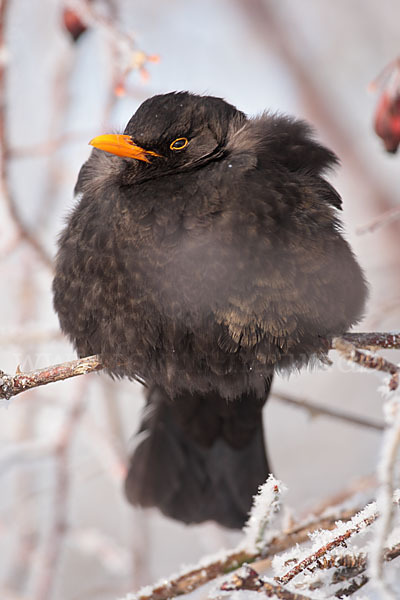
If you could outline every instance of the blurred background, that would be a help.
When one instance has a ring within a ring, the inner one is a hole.
[[[292,114],[313,123],[317,136],[340,156],[341,168],[330,179],[343,196],[345,232],[369,280],[371,290],[367,313],[358,330],[381,331],[399,328],[400,219],[396,219],[399,202],[399,157],[387,153],[373,130],[373,116],[380,92],[368,92],[368,85],[399,53],[400,4],[395,0],[337,0],[333,2],[280,0],[81,0],[1,0],[0,5],[0,123],[1,161],[0,248],[0,368],[6,372],[34,369],[75,358],[72,348],[59,332],[51,296],[52,266],[57,237],[74,202],[72,193],[79,169],[90,153],[88,141],[97,134],[121,130],[144,98],[177,89],[220,96],[250,115],[269,110]],[[124,595],[241,538],[211,524],[187,528],[152,511],[133,510],[123,498],[122,486],[131,436],[136,430],[144,396],[138,383],[113,381],[100,373],[51,385],[16,396],[0,414],[0,595],[3,600],[104,600]],[[303,398],[374,421],[371,428],[309,412],[272,397],[265,411],[267,444],[275,475],[288,486],[287,505],[294,515],[304,514],[319,502],[374,472],[380,449],[382,417],[377,375],[356,372],[332,353],[333,366],[276,378],[274,392],[294,398]],[[381,222],[388,210],[393,218]]]

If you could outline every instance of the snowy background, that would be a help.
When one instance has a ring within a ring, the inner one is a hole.
[[[61,0],[3,0],[1,30],[3,41],[0,56],[5,73],[1,80],[4,172],[0,216],[0,368],[7,372],[32,369],[75,358],[72,348],[59,333],[51,297],[51,261],[56,249],[56,238],[73,203],[73,189],[79,168],[89,154],[88,141],[97,134],[121,129],[145,97],[175,89],[221,96],[250,115],[267,109],[288,113],[312,122],[319,138],[338,153],[343,165],[331,179],[343,197],[345,230],[371,285],[367,315],[358,329],[366,331],[398,329],[400,320],[399,298],[400,220],[371,233],[357,234],[357,229],[399,203],[399,157],[386,154],[371,125],[377,96],[366,91],[369,83],[399,52],[400,4],[395,0],[337,0],[333,2],[281,0],[104,0],[93,3],[87,31],[74,43],[63,27],[62,12],[66,4]],[[151,511],[134,511],[123,499],[122,484],[130,437],[135,432],[144,398],[139,384],[113,381],[99,374],[51,385],[19,396],[0,415],[0,597],[6,600],[107,600],[129,592],[240,538],[213,525],[185,527]],[[265,412],[268,451],[276,476],[289,487],[286,502],[297,515],[375,470],[382,432],[321,416],[313,419],[306,412],[271,398]],[[378,424],[383,422],[377,375],[355,372],[331,352],[334,367],[275,379],[275,390],[373,419]],[[132,59],[140,66],[126,76],[124,95],[114,94],[121,91],[121,74]]]

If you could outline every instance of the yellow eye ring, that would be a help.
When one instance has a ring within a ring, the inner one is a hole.
[[[182,137],[174,140],[170,145],[170,149],[173,150],[181,150],[185,148],[188,144],[188,139],[184,137]]]

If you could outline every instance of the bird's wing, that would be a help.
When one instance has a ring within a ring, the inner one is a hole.
[[[235,255],[237,256],[236,287],[231,280],[228,301],[213,312],[221,328],[219,343],[226,350],[235,351],[239,348],[255,348],[260,354],[280,356],[302,346],[306,353],[308,344],[311,352],[316,338],[343,332],[360,318],[364,303],[366,286],[362,273],[347,243],[342,237],[335,207],[340,208],[340,196],[321,173],[334,162],[334,155],[317,144],[307,142],[304,131],[300,128],[298,133],[303,135],[302,145],[293,135],[286,155],[278,141],[270,140],[270,152],[263,146],[255,165],[231,175],[237,179],[231,189],[231,206],[237,205],[236,222],[232,221],[232,231],[237,231]],[[301,163],[302,157],[299,147],[315,158],[314,163]],[[236,168],[234,155],[231,164]]]

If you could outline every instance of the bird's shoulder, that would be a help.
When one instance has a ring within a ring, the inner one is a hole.
[[[284,190],[284,201],[296,188],[299,195],[303,190],[303,184],[320,199],[329,205],[340,209],[342,203],[340,195],[327,181],[325,177],[327,173],[338,165],[339,161],[334,153],[316,140],[313,129],[306,122],[284,115],[274,114],[266,112],[259,116],[245,121],[241,128],[231,134],[228,142],[225,163],[232,171],[233,178],[247,188],[263,185],[265,190],[264,196],[268,197],[268,190]]]
[[[241,127],[231,135],[228,144],[228,148],[231,153],[255,153],[259,160],[273,157],[276,164],[286,168],[292,172],[303,171],[321,175],[338,164],[338,158],[334,153],[316,140],[312,127],[304,121],[286,115],[282,115],[266,112],[254,118],[247,119]]]

